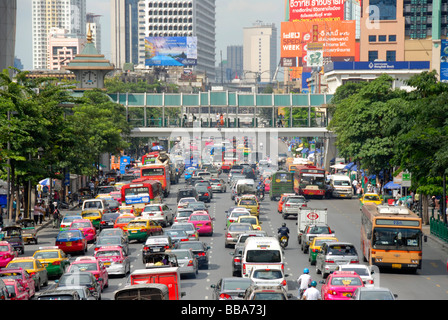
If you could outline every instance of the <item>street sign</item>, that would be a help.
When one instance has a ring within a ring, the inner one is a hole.
[[[401,186],[404,187],[410,187],[411,185],[411,174],[407,172],[402,174],[402,181]]]

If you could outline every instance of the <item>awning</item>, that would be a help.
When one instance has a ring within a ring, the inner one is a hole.
[[[385,184],[383,188],[386,189],[400,189],[401,187],[401,185],[397,184],[392,181],[389,181],[389,182]]]
[[[348,164],[343,168],[346,169],[350,169],[355,165],[354,162],[352,162]]]

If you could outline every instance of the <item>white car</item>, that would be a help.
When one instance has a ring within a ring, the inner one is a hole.
[[[357,273],[361,278],[363,281],[365,287],[374,287],[374,279],[372,275],[374,273],[368,265],[360,264],[345,264],[343,265],[339,265],[337,271],[353,271]]]
[[[145,206],[141,214],[142,217],[146,217],[151,220],[156,221],[164,227],[166,227],[169,225],[173,224],[174,220],[174,215],[172,209],[170,208],[165,204],[150,204]]]
[[[177,207],[180,208],[186,208],[190,202],[198,202],[198,200],[194,197],[188,197],[184,198],[181,198],[178,203]]]
[[[237,221],[239,216],[241,216],[250,215],[250,211],[248,209],[244,208],[236,208],[230,212],[227,217],[226,226],[230,226],[228,225],[230,224]]]
[[[276,286],[281,285],[288,292],[288,287],[286,279],[289,275],[283,273],[282,269],[276,269],[268,268],[270,269],[260,268],[253,268],[249,276],[253,284],[260,286]]]

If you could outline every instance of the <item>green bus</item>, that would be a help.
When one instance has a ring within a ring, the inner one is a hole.
[[[274,173],[271,177],[271,184],[269,194],[271,200],[278,200],[283,193],[294,193],[294,184],[293,173],[287,171],[281,170],[283,171],[278,171]]]

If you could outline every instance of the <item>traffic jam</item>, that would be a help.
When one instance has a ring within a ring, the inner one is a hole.
[[[314,206],[313,202],[331,198],[351,198],[355,196],[350,179],[341,173],[330,174],[307,159],[288,156],[274,161],[256,151],[259,146],[247,139],[238,145],[235,140],[209,141],[205,146],[179,141],[169,151],[155,143],[152,149],[137,160],[132,160],[123,172],[113,171],[100,180],[70,210],[63,210],[55,222],[51,216],[40,230],[30,221],[16,221],[16,225],[2,228],[0,239],[0,299],[9,300],[319,300],[394,300],[398,297],[389,288],[376,285],[380,267],[405,268],[413,272],[421,267],[422,238],[414,237],[421,229],[421,221],[405,207],[391,206],[378,201],[379,195],[373,193],[360,198],[359,205],[362,218],[361,245],[348,241],[329,224],[327,208]],[[288,262],[298,252],[307,264],[293,265]],[[405,250],[408,256],[396,259],[393,250]],[[389,243],[392,234],[401,234],[400,242]],[[299,250],[289,248],[294,241]],[[317,277],[309,271],[314,269]]]

